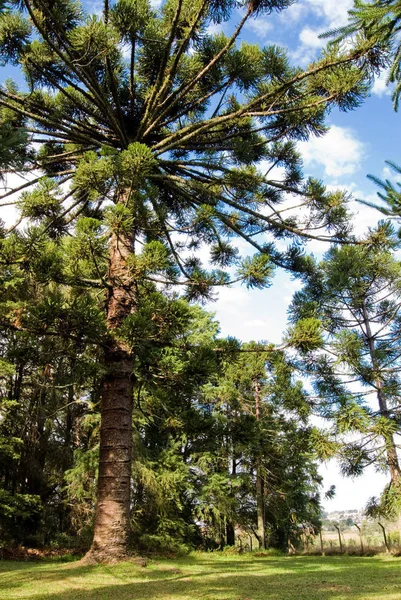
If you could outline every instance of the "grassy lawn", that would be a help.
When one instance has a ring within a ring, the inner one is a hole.
[[[0,600],[191,600],[344,600],[401,600],[401,558],[382,557],[259,557],[250,555],[232,556],[206,554],[193,554],[183,559],[151,561],[147,567],[141,567],[132,562],[128,562],[113,566],[83,566],[78,563],[41,562],[37,563],[0,561]]]

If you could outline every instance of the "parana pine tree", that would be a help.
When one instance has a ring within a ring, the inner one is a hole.
[[[104,1],[102,13],[88,14],[77,0],[13,0],[1,2],[0,31],[1,60],[23,74],[25,82],[20,89],[9,79],[0,87],[0,119],[3,131],[15,133],[17,150],[1,160],[10,164],[8,172],[24,176],[13,186],[13,177],[1,198],[2,206],[16,203],[20,214],[20,228],[11,227],[2,242],[1,259],[10,294],[19,275],[63,285],[76,298],[88,297],[88,324],[95,299],[104,301],[104,319],[93,308],[90,340],[102,347],[104,367],[102,396],[98,498],[92,556],[96,560],[119,558],[126,554],[129,530],[132,438],[133,364],[137,341],[132,328],[133,317],[149,282],[180,285],[190,300],[208,298],[212,287],[230,283],[224,268],[236,264],[237,278],[253,288],[268,285],[275,266],[301,268],[300,238],[344,239],[348,231],[343,194],[327,193],[320,182],[303,179],[294,141],[325,132],[324,115],[333,105],[345,110],[355,108],[366,94],[377,55],[365,41],[345,55],[335,46],[305,71],[292,67],[283,50],[273,45],[263,48],[239,41],[247,21],[289,7],[291,0],[166,0],[156,12],[147,0]],[[1,319],[5,327],[29,328],[31,321],[29,297],[14,305],[10,298],[1,305]],[[47,309],[46,334],[64,335],[60,307],[54,299]],[[231,241],[235,236],[250,243],[257,253],[242,261]],[[209,244],[212,268],[206,271],[195,252],[201,244]],[[211,26],[231,19],[232,35],[213,34]],[[275,237],[289,241],[288,251],[280,252],[274,244]],[[278,180],[275,166],[283,166],[285,175]],[[25,134],[30,145],[20,144]]]
[[[324,332],[324,345],[317,355],[307,357],[306,364],[313,377],[321,416],[334,419],[334,432],[340,440],[344,434],[351,437],[340,450],[344,473],[353,476],[361,474],[366,466],[373,464],[389,472],[392,486],[399,489],[401,471],[397,450],[399,446],[399,412],[401,392],[399,343],[401,316],[401,277],[400,264],[391,253],[391,237],[387,237],[390,228],[385,224],[375,233],[382,239],[382,248],[363,246],[347,246],[331,250],[320,265],[307,286],[295,295],[292,307],[293,318],[319,318]]]
[[[226,515],[227,544],[234,544],[234,529],[252,532],[263,550],[268,543],[287,552],[289,544],[297,544],[302,525],[318,529],[318,519],[320,510],[318,490],[320,481],[317,471],[316,454],[314,448],[315,430],[307,425],[310,408],[302,383],[295,378],[294,370],[284,353],[266,345],[251,342],[241,347],[241,352],[226,366],[215,387],[206,387],[206,397],[215,398],[216,405],[226,425],[221,451],[214,452],[217,456],[225,451],[226,456],[225,469],[229,479],[231,492],[231,504],[236,508]]]

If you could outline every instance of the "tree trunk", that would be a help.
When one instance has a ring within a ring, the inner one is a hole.
[[[343,548],[341,535],[341,531],[339,526],[335,525],[333,526],[337,529],[339,541],[340,551],[341,554],[343,554]]]
[[[127,557],[130,531],[130,506],[132,447],[133,374],[133,359],[130,347],[112,334],[122,325],[125,318],[135,310],[137,299],[136,287],[127,266],[127,258],[134,250],[134,236],[130,237],[113,232],[110,242],[110,257],[108,279],[109,289],[106,303],[107,325],[110,334],[107,348],[104,355],[106,374],[102,382],[99,470],[94,535],[92,546],[86,557],[88,561],[107,562],[114,562]],[[122,194],[119,202],[125,202],[127,194]]]
[[[387,457],[387,465],[388,465],[392,482],[395,482],[401,478],[401,469],[399,463],[395,441],[393,435],[389,434],[384,437]],[[375,339],[371,329],[365,302],[363,304],[362,311],[368,344],[371,361],[374,371],[378,372],[376,353]],[[383,393],[383,387],[382,382],[378,377],[375,382],[377,398],[379,406],[380,414],[388,419],[390,416],[386,397]]]
[[[390,552],[390,548],[387,537],[385,528],[380,521],[378,523],[382,530],[383,535],[384,543],[386,550],[386,552]]]
[[[365,555],[364,554],[364,549],[362,532],[361,528],[358,524],[354,523],[354,525],[358,530],[360,541],[361,556]]]
[[[226,524],[226,545],[229,546],[235,546],[235,531],[233,523],[231,521],[227,521]]]
[[[235,546],[235,524],[231,519],[227,519],[226,524],[226,546]],[[234,449],[233,447],[232,468],[231,475],[233,479],[236,474],[236,466],[237,468],[236,458],[234,455]],[[233,496],[232,485],[231,487],[230,495]]]
[[[265,527],[264,504],[264,489],[263,480],[261,472],[261,459],[260,459],[259,450],[256,460],[256,487],[257,509],[257,524],[259,544],[261,549],[265,549],[266,547]],[[255,402],[255,413],[257,422],[260,422],[260,392],[259,383],[256,379],[254,382]]]

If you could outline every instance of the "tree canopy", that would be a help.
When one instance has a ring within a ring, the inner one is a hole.
[[[19,212],[19,222],[1,231],[0,248],[1,281],[0,322],[3,334],[24,333],[76,345],[79,358],[91,356],[100,373],[98,392],[101,410],[96,520],[90,559],[121,558],[126,554],[130,528],[134,393],[137,380],[136,363],[146,350],[151,355],[169,345],[182,326],[182,304],[170,294],[173,285],[183,290],[188,301],[210,299],[212,288],[240,280],[253,289],[268,286],[276,266],[296,271],[307,271],[309,263],[303,255],[302,244],[311,239],[344,243],[350,235],[345,193],[327,191],[321,181],[303,177],[301,159],[294,143],[326,132],[325,117],[333,106],[346,111],[357,107],[368,93],[373,71],[383,64],[381,43],[362,37],[350,50],[334,44],[305,70],[292,66],[284,50],[274,45],[263,47],[239,41],[243,27],[248,21],[289,7],[290,0],[166,0],[156,12],[147,0],[104,0],[102,14],[90,14],[76,0],[27,0],[0,2],[0,59],[25,77],[21,88],[8,78],[0,87],[0,133],[6,143],[0,157],[3,177],[13,182],[0,197],[3,206],[15,204]],[[228,19],[237,20],[231,35],[214,34],[209,26]],[[244,240],[256,251],[253,257],[240,257],[233,240]],[[305,321],[297,331],[301,345],[314,323]],[[204,244],[210,249],[210,266],[202,264],[199,253]],[[277,166],[285,173],[278,177]]]

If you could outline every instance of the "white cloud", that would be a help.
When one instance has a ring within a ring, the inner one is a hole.
[[[381,178],[385,180],[387,179],[391,179],[390,180],[394,177],[394,172],[389,166],[385,166],[382,171],[382,173]]]
[[[296,65],[301,67],[305,67],[315,60],[317,56],[318,52],[317,48],[312,46],[308,46],[304,44],[300,44],[295,50],[290,51],[290,55],[292,59]]]
[[[290,22],[292,23],[308,19],[312,16],[318,19],[322,22],[322,28],[339,27],[347,23],[348,17],[348,12],[353,6],[353,0],[300,0],[280,14],[280,20],[285,23]]]
[[[348,20],[348,12],[353,5],[353,0],[300,0],[298,18],[304,16],[317,18],[319,23],[316,27],[306,26],[301,30],[299,37],[301,43],[296,50],[291,53],[294,61],[303,66],[309,63],[316,58],[318,51],[326,45],[327,40],[319,38],[319,35],[334,28],[340,27],[346,24]]]
[[[305,142],[299,142],[298,146],[307,167],[323,166],[325,175],[333,178],[337,178],[346,175],[352,175],[359,167],[364,154],[364,144],[357,139],[351,130],[337,126],[332,126],[328,133],[322,137],[318,138],[312,138]]]
[[[355,200],[350,203],[350,210],[353,215],[352,226],[353,224],[353,229],[357,236],[364,237],[367,233],[369,228],[372,228],[376,226],[379,219],[380,219],[384,216],[375,209],[360,203]],[[365,194],[357,191],[352,194],[355,199],[362,200],[376,204],[380,201],[375,193],[369,194]]]
[[[254,320],[246,321],[244,324],[245,327],[257,327],[257,328],[261,327],[265,327],[268,325],[267,322],[261,320],[255,319]]]
[[[380,97],[387,96],[391,95],[391,86],[388,86],[387,83],[388,71],[383,71],[379,76],[375,78],[374,84],[372,88],[372,93]]]
[[[348,19],[348,12],[353,6],[353,0],[304,0],[302,4],[318,17],[322,18],[324,22],[322,26],[328,26],[328,28],[339,27],[345,25]]]
[[[262,38],[266,38],[266,34],[272,29],[272,25],[268,17],[259,17],[259,18],[248,21],[246,27],[254,33],[257,37]]]
[[[119,49],[124,59],[129,60],[131,59],[131,48],[130,44],[123,43],[125,44],[119,44]]]
[[[261,160],[258,165],[258,170],[265,176],[270,180],[283,181],[285,176],[285,168],[281,166],[272,166],[271,161],[265,160]]]
[[[279,20],[284,24],[292,24],[300,20],[305,14],[305,8],[302,2],[297,2],[289,7],[289,8],[283,11],[279,15]]]
[[[153,8],[159,8],[162,4],[163,0],[150,0],[150,3]]]
[[[388,482],[388,477],[382,473],[377,472],[373,466],[370,466],[364,470],[363,475],[357,478],[348,478],[341,476],[339,466],[336,460],[334,459],[322,465],[318,468],[323,479],[323,490],[325,491],[332,485],[336,485],[336,494],[334,499],[330,500],[323,498],[323,508],[327,511],[331,511],[357,509],[363,509],[371,496],[379,496],[384,487]]]
[[[299,37],[303,45],[308,47],[317,48],[321,48],[324,43],[318,36],[323,31],[319,30],[315,30],[309,27],[305,27],[301,32]]]
[[[14,206],[10,205],[12,206],[0,206],[0,219],[4,222],[7,227],[11,227],[17,221],[18,215],[16,210]]]
[[[212,35],[210,36],[216,35],[223,32],[224,30],[223,23],[210,23],[206,30],[208,35]]]
[[[319,38],[320,33],[322,33],[325,29],[313,29],[308,26],[301,30],[299,37],[301,43],[294,51],[290,52],[294,62],[301,66],[305,66],[315,60],[320,49],[325,45],[325,41]]]

